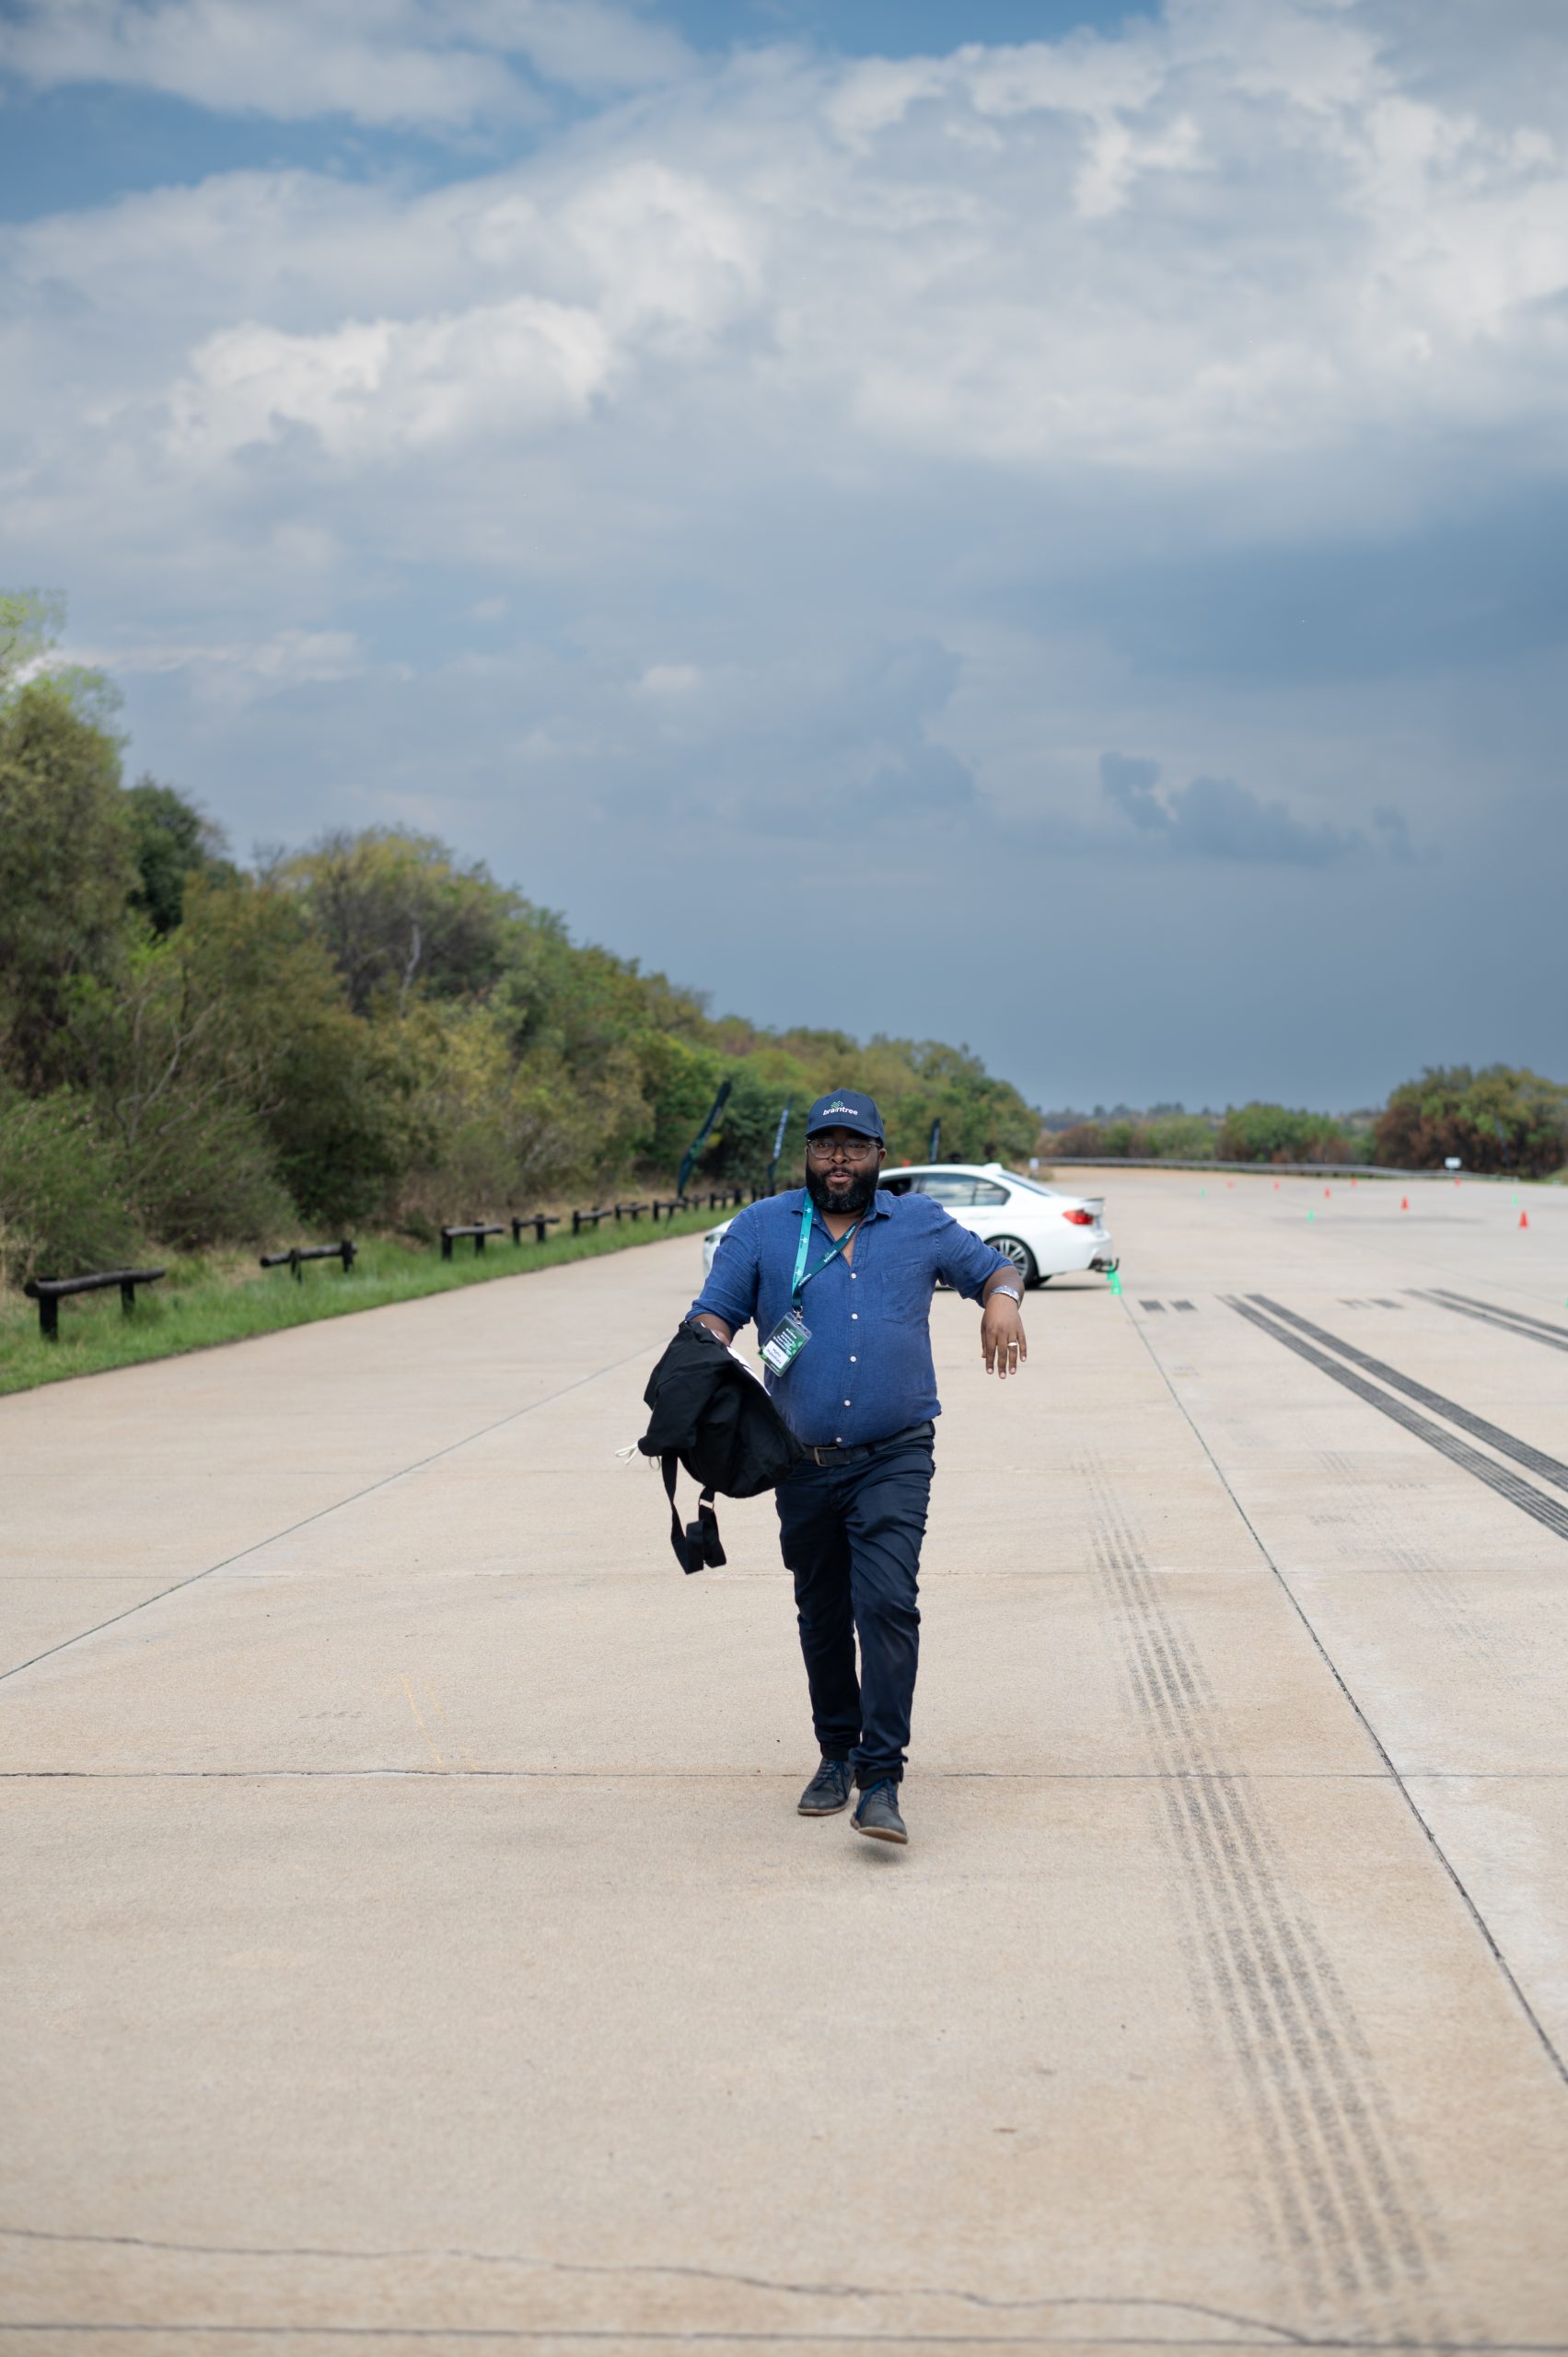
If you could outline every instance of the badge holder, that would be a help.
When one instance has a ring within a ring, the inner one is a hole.
[[[776,1376],[785,1373],[810,1339],[810,1333],[798,1308],[792,1306],[761,1345],[761,1356]]]

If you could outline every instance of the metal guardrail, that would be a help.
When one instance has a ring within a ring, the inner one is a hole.
[[[58,1303],[63,1297],[119,1286],[124,1314],[134,1311],[135,1286],[159,1281],[167,1272],[160,1268],[100,1272],[64,1279],[40,1277],[27,1281],[23,1294],[38,1303],[41,1337],[53,1341],[59,1339]],[[472,1237],[476,1253],[482,1253],[489,1237],[505,1235],[508,1224],[514,1247],[521,1244],[525,1230],[531,1229],[538,1243],[546,1243],[550,1227],[563,1224],[565,1214],[510,1214],[509,1223],[479,1221],[443,1224],[439,1230],[441,1260],[453,1260],[455,1240]],[[578,1235],[610,1218],[619,1225],[624,1217],[634,1225],[645,1212],[656,1226],[662,1212],[671,1222],[676,1214],[702,1209],[701,1198],[678,1197],[624,1202],[571,1212],[571,1234]],[[286,1266],[296,1283],[303,1283],[303,1264],[313,1260],[338,1260],[345,1275],[353,1270],[359,1248],[352,1239],[343,1238],[333,1244],[292,1247],[258,1256],[263,1271]],[[745,1203],[748,1190],[738,1187],[709,1191],[708,1210]],[[758,1201],[761,1190],[753,1186],[749,1199]]]
[[[355,1258],[357,1248],[352,1240],[343,1239],[339,1243],[312,1247],[292,1247],[285,1251],[260,1255],[260,1266],[264,1270],[281,1266],[289,1266],[296,1282],[303,1282],[302,1264],[308,1261],[331,1259],[340,1259],[343,1273],[350,1273]]]
[[[161,1268],[119,1271],[64,1279],[31,1278],[23,1286],[24,1294],[38,1303],[41,1339],[58,1341],[58,1304],[62,1297],[119,1286],[123,1315],[130,1316],[134,1310],[135,1286],[161,1280],[167,1271]]]
[[[473,1237],[476,1254],[484,1251],[486,1239],[489,1236],[505,1234],[505,1229],[501,1223],[474,1223],[444,1225],[441,1229],[441,1256],[444,1260],[453,1260],[453,1240],[465,1237]]]
[[[1043,1167],[1083,1167],[1103,1169],[1174,1169],[1230,1172],[1279,1177],[1283,1175],[1366,1177],[1408,1182],[1467,1180],[1504,1180],[1519,1184],[1517,1174],[1480,1172],[1465,1169],[1456,1172],[1441,1168],[1402,1169],[1383,1166],[1318,1162],[1263,1163],[1196,1158],[1101,1155],[1054,1155],[1045,1153],[1040,1157]]]

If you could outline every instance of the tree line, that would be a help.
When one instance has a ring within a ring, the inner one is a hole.
[[[1440,1167],[1452,1156],[1472,1172],[1535,1178],[1552,1176],[1568,1165],[1568,1088],[1527,1070],[1498,1063],[1481,1068],[1460,1065],[1433,1067],[1394,1089],[1382,1109],[1347,1118],[1256,1100],[1219,1115],[1166,1112],[1077,1121],[1041,1134],[1041,1154],[1104,1159],[1204,1159],[1266,1164],[1301,1162],[1361,1164],[1411,1170]]]
[[[356,1226],[428,1237],[439,1222],[642,1185],[668,1189],[723,1080],[731,1090],[693,1184],[753,1183],[764,1177],[784,1105],[794,1107],[784,1168],[797,1163],[806,1105],[835,1084],[866,1088],[882,1104],[892,1157],[923,1158],[935,1120],[949,1158],[1019,1160],[1034,1147],[1039,1120],[1016,1090],[962,1047],[811,1029],[771,1030],[709,1011],[702,996],[601,947],[574,942],[564,921],[425,835],[382,828],[336,834],[245,868],[192,798],[147,777],[126,785],[110,692],[96,676],[38,665],[57,621],[37,598],[0,598],[0,1260],[9,1279],[113,1266],[154,1247],[186,1252]]]

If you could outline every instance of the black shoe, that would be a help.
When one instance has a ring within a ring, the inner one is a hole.
[[[863,1792],[852,1821],[855,1830],[876,1839],[900,1844],[907,1844],[908,1833],[898,1806],[898,1786],[891,1779],[876,1782]]]
[[[851,1775],[848,1761],[824,1758],[817,1772],[801,1795],[797,1806],[798,1814],[810,1817],[823,1817],[840,1812],[847,1805],[851,1789]]]

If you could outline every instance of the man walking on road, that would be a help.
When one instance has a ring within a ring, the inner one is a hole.
[[[726,1231],[691,1317],[727,1343],[749,1320],[756,1319],[770,1392],[807,1454],[776,1492],[784,1561],[792,1573],[820,1765],[797,1804],[802,1816],[831,1816],[847,1805],[853,1782],[861,1794],[852,1822],[862,1834],[902,1844],[909,1838],[899,1805],[918,1656],[918,1568],[933,1471],[936,1400],[928,1308],[938,1278],[983,1306],[980,1344],[986,1371],[1016,1375],[1026,1357],[1019,1277],[1010,1261],[966,1230],[927,1195],[880,1191],[877,1183],[885,1156],[883,1124],[871,1098],[846,1089],[819,1099],[807,1115],[806,1186],[743,1209]]]

